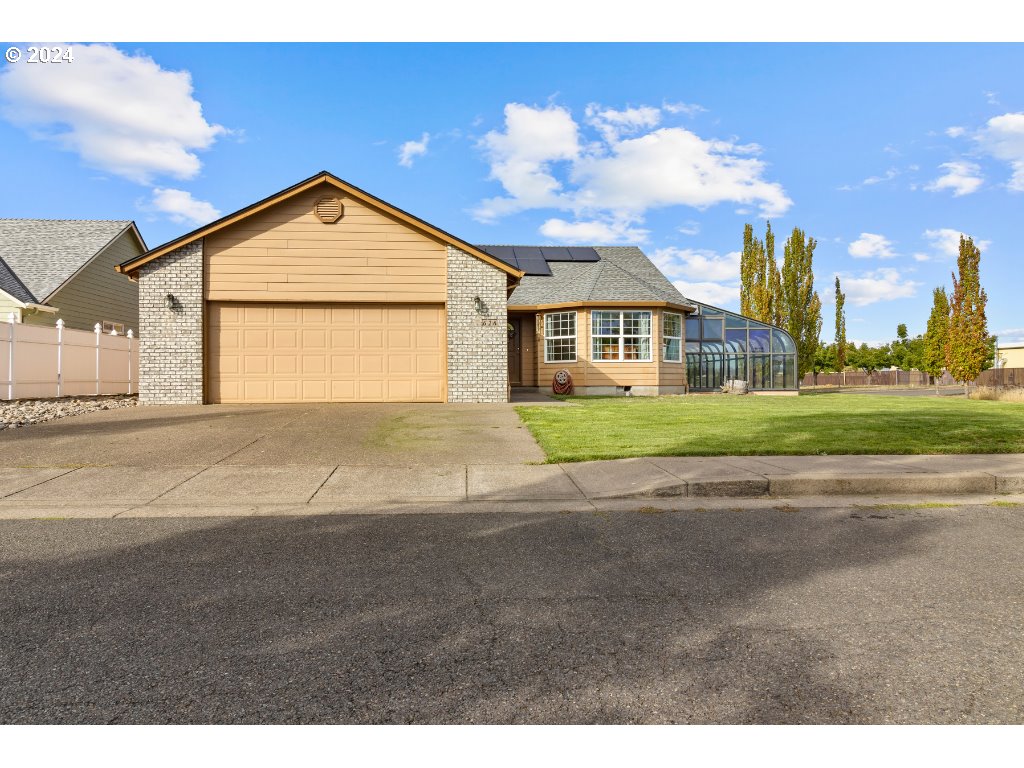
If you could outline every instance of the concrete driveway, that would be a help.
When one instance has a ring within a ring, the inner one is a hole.
[[[296,465],[319,466],[343,465],[414,466],[449,464],[518,464],[544,460],[543,453],[510,405],[384,404],[317,404],[309,405],[146,407],[96,412],[0,433],[0,467],[71,467],[90,466],[147,467],[208,466],[218,464],[268,466]]]

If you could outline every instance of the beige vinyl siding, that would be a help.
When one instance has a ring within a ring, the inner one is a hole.
[[[445,245],[325,184],[282,202],[207,237],[204,244],[206,299],[215,301],[302,302],[413,302],[440,303],[446,300],[446,249]],[[335,223],[325,224],[312,212],[315,202],[323,196],[340,196],[344,207],[343,217]]]
[[[21,318],[21,304],[4,292],[0,290],[0,322],[7,322],[9,316],[12,311],[19,322]]]
[[[577,363],[544,363],[543,317],[546,312],[538,313],[536,333],[538,386],[549,387],[555,373],[562,368],[569,370],[576,386],[658,386],[660,382],[660,366],[657,346],[660,342],[660,310],[633,306],[627,310],[652,311],[652,345],[654,353],[652,362],[615,361],[592,361],[591,318],[592,311],[606,309],[619,312],[619,308],[596,306],[577,309]]]
[[[92,331],[97,322],[108,321],[119,323],[138,334],[138,284],[126,275],[115,272],[115,266],[144,252],[130,226],[99,253],[94,260],[72,277],[52,295],[47,304],[60,310],[57,314],[41,313],[25,314],[25,323],[53,325],[59,317],[63,319],[66,327]]]

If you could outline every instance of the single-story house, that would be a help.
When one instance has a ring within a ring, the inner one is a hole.
[[[1001,368],[1024,368],[1024,342],[1020,341],[1002,342],[997,342],[997,350],[995,366]]]
[[[146,404],[326,402],[505,402],[511,386],[550,388],[554,373],[568,369],[577,393],[655,394],[717,389],[726,378],[749,378],[754,390],[796,391],[794,345],[785,332],[685,298],[638,248],[494,246],[472,245],[324,171],[240,210],[122,263],[116,269],[138,280],[140,295],[140,398]]]
[[[0,219],[0,320],[6,321],[12,313],[17,323],[52,325],[62,318],[66,327],[92,331],[98,322],[105,333],[125,334],[130,328],[138,332],[138,284],[113,271],[117,265],[148,250],[134,222],[130,221],[86,220]]]

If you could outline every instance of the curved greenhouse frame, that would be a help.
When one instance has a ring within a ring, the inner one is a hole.
[[[792,337],[783,329],[753,320],[739,314],[698,302],[693,302],[697,310],[687,316],[685,333],[687,378],[690,391],[718,391],[727,380],[746,380],[751,391],[798,390],[796,355],[796,346]]]

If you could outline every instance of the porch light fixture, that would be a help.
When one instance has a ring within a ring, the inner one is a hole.
[[[171,293],[167,293],[164,300],[165,305],[168,310],[173,310],[175,303],[175,297]]]
[[[483,314],[485,309],[485,305],[482,299],[478,295],[474,299],[474,304],[477,314]]]

